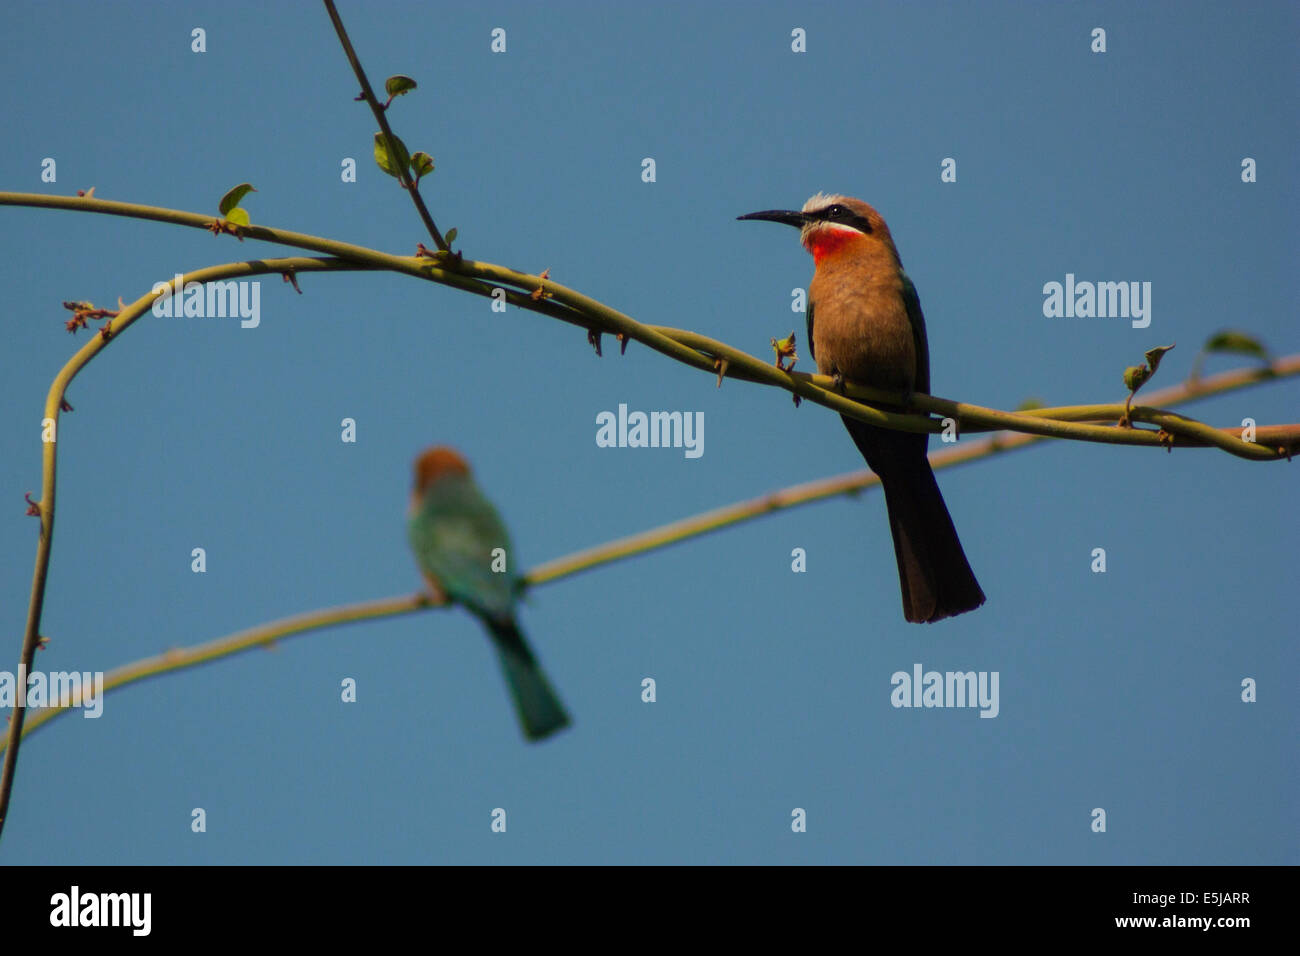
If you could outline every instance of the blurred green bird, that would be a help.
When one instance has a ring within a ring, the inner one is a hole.
[[[416,461],[408,527],[409,540],[424,577],[433,590],[466,608],[483,622],[496,649],[524,735],[531,741],[542,739],[570,725],[570,719],[516,623],[515,611],[522,581],[512,570],[514,556],[505,526],[493,505],[477,487],[463,458],[452,448],[441,446],[426,450]]]

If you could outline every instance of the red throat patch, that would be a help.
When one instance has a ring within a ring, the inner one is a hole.
[[[856,230],[840,229],[824,226],[812,230],[804,244],[814,258],[815,266],[820,264],[823,258],[836,254],[847,245],[866,237]]]

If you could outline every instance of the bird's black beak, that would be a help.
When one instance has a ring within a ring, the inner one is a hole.
[[[738,220],[763,220],[786,224],[801,229],[807,222],[807,218],[803,212],[786,210],[767,210],[748,214],[737,217]]]

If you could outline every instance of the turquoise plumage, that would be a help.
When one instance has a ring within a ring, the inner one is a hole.
[[[452,449],[440,447],[427,450],[415,463],[415,483],[408,526],[410,544],[429,585],[480,618],[492,639],[522,728],[529,740],[540,740],[570,725],[569,717],[518,626],[515,611],[521,587],[509,535],[496,509],[477,487],[464,460]]]

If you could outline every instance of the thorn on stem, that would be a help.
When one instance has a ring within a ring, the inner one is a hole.
[[[235,237],[241,242],[245,241],[240,226],[227,220],[215,220],[207,225],[207,230],[218,236],[224,233]]]
[[[41,516],[40,504],[32,500],[30,492],[23,495],[28,506],[24,516]]]
[[[724,358],[717,358],[714,363],[714,367],[717,372],[717,387],[720,388],[724,377],[729,367],[729,361]]]
[[[601,333],[594,329],[589,329],[587,335],[587,339],[590,345],[594,348],[595,352],[598,357],[603,357],[601,343]]]
[[[552,293],[545,292],[544,281],[539,287],[530,294],[530,298],[535,301],[539,301],[545,298],[552,298]],[[549,278],[549,266],[540,273],[539,278],[543,280]]]

